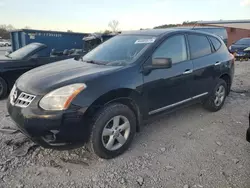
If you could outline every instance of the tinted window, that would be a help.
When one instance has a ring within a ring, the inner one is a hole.
[[[10,58],[15,59],[21,59],[28,55],[28,54],[32,53],[32,52],[42,46],[34,43],[30,43],[32,44],[29,44],[15,51],[8,55]]]
[[[250,38],[244,38],[239,40],[234,44],[243,45],[250,45]]]
[[[217,39],[213,37],[209,37],[216,51],[220,48],[221,44],[221,42]]]
[[[225,28],[200,28],[196,30],[199,30],[213,34],[218,36],[222,38],[223,39],[227,39],[227,32]]]
[[[211,47],[209,42],[206,36],[198,35],[189,35],[188,38],[190,47],[191,55],[192,58],[196,58],[201,57],[207,55],[211,53]]]
[[[186,48],[185,37],[182,35],[177,35],[168,39],[161,44],[156,50],[153,55],[153,58],[161,57],[162,58],[171,58],[173,63],[181,62],[182,61],[187,60],[187,55]]]

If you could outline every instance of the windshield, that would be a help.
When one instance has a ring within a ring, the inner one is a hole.
[[[147,36],[139,35],[141,36],[131,35],[119,35],[108,40],[91,51],[85,55],[82,59],[84,61],[101,62],[102,64],[113,65],[122,65],[132,63],[148,46],[154,42],[156,38],[151,36]]]
[[[239,40],[234,44],[243,45],[250,45],[250,38],[244,38]]]
[[[13,59],[21,59],[28,55],[29,54],[36,49],[40,47],[40,46],[41,45],[37,44],[32,43],[34,44],[29,44],[15,51],[8,55],[8,57],[12,58]]]

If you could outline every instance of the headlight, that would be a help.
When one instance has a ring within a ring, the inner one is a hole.
[[[81,83],[77,83],[77,84],[68,85],[57,89],[49,93],[42,98],[39,103],[39,106],[45,110],[64,110],[68,108],[74,98],[83,90],[87,87],[85,84]]]
[[[229,49],[230,50],[233,48],[230,46]]]

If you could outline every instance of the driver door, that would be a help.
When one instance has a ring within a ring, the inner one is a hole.
[[[149,115],[162,111],[166,109],[174,107],[187,101],[192,97],[192,93],[193,75],[192,73],[193,67],[192,61],[188,59],[186,39],[185,41],[185,35],[178,34],[168,38],[159,45],[153,53],[151,58],[147,61],[146,65],[152,65],[152,59],[157,58],[172,58],[172,67],[167,69],[155,69],[151,71],[148,75],[144,75],[144,91],[146,94]]]

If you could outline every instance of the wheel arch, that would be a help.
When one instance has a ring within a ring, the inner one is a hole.
[[[229,74],[225,73],[226,74],[222,74],[219,78],[225,81],[226,82],[228,87],[227,86],[228,91],[227,89],[227,94],[231,93],[230,92],[230,89],[232,84],[232,80]]]
[[[132,89],[126,88],[121,88],[119,89],[113,90],[106,93],[102,95],[93,102],[89,107],[86,112],[86,116],[90,117],[104,106],[111,103],[121,103],[128,106],[134,113],[136,117],[137,125],[137,131],[141,130],[140,129],[140,125],[142,120],[142,115],[143,111],[141,106],[140,97],[141,99],[140,93]]]

